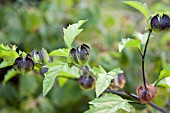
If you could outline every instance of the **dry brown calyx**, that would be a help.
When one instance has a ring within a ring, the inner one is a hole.
[[[150,84],[146,84],[146,88],[141,85],[138,86],[136,90],[137,96],[138,94],[139,99],[141,102],[142,103],[146,104],[153,100],[156,95],[156,87],[155,87]]]

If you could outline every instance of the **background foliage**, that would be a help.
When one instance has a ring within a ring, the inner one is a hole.
[[[92,49],[92,56],[90,62],[91,66],[96,66],[101,65],[108,71],[120,66],[123,71],[128,82],[126,84],[125,89],[135,94],[135,90],[138,84],[142,84],[141,68],[141,57],[136,49],[124,49],[121,55],[118,51],[118,42],[120,42],[122,38],[136,38],[132,35],[135,31],[144,32],[146,24],[144,17],[136,10],[123,4],[120,0],[115,0],[72,0],[0,0],[0,43],[9,44],[9,43],[18,45],[19,49],[30,52],[35,48],[41,49],[43,47],[48,50],[48,52],[58,48],[66,47],[63,38],[63,28],[82,19],[89,19],[82,27],[84,29],[77,38],[75,45],[82,43],[88,43]],[[4,85],[0,83],[0,113],[16,113],[20,112],[27,113],[46,113],[48,112],[53,113],[57,112],[68,113],[81,113],[88,109],[88,102],[93,99],[95,95],[94,91],[85,91],[79,88],[78,84],[73,81],[68,81],[61,89],[58,85],[57,80],[52,89],[45,98],[41,96],[42,90],[42,84],[43,76],[39,73],[31,72],[26,76],[17,75]],[[170,46],[170,33],[167,31],[155,35],[150,41],[146,57],[146,71],[147,81],[150,82],[157,80],[159,73],[170,61],[170,52],[169,54]],[[157,96],[154,100],[155,103],[162,107],[170,108],[170,96],[164,93],[169,94],[170,90],[167,88],[159,87]],[[170,11],[169,4],[170,6],[169,0],[141,0],[141,2],[147,3],[151,11],[164,11],[162,10]],[[138,111],[133,110],[132,112],[156,112],[152,107],[135,105]],[[5,74],[12,67],[0,68],[0,80],[2,81]]]

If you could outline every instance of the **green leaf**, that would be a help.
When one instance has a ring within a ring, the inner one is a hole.
[[[44,96],[49,92],[53,85],[57,76],[59,75],[60,71],[62,71],[64,66],[65,66],[65,64],[59,61],[55,61],[55,62],[50,63],[47,65],[47,69],[48,67],[49,69],[47,73],[45,73],[45,77],[43,81],[43,96]]]
[[[3,43],[1,44],[0,45],[0,50],[5,50],[6,51],[10,50],[9,46],[6,45],[6,47]]]
[[[8,70],[7,74],[5,74],[5,78],[3,80],[3,84],[7,84],[5,83],[10,80],[12,78],[18,73],[12,68],[13,69]]]
[[[158,80],[153,83],[155,85],[159,84],[159,82],[163,79],[167,77],[170,77],[170,69],[166,68],[167,69],[163,69],[160,73]],[[164,81],[165,81],[165,80],[164,79]]]
[[[114,69],[109,72],[108,71],[108,75],[113,77],[114,79],[118,77],[116,76],[120,73],[124,73],[123,72],[120,68],[116,68]]]
[[[149,33],[148,32],[144,34],[142,34],[139,32],[135,32],[134,36],[140,39],[141,40],[141,44],[146,44],[146,43],[148,36]]]
[[[118,46],[119,50],[120,53],[125,47],[138,47],[136,48],[140,49],[140,45],[141,41],[140,40],[136,40],[128,38],[129,39],[122,39],[122,40],[119,44]]]
[[[72,67],[70,68],[67,63],[62,62],[58,60],[55,61],[51,63],[49,63],[45,66],[48,68],[48,72],[45,73],[45,77],[43,81],[43,96],[44,96],[49,92],[53,85],[55,81],[56,77],[61,77],[61,76],[64,77],[77,78],[80,76],[78,72],[80,71],[75,67]],[[61,78],[57,79],[59,80],[59,85],[62,86],[65,84],[66,80],[60,79]]]
[[[60,71],[56,71],[52,72],[47,72],[45,75],[45,77],[43,81],[43,96],[44,96],[49,92],[53,85],[55,81],[55,79],[57,76],[59,72]]]
[[[96,98],[92,101],[90,102],[88,102],[94,106],[90,106],[90,110],[89,110],[84,113],[118,113],[118,110],[121,109],[125,110],[129,112],[131,111],[131,107],[133,106],[128,103],[129,101],[120,97],[120,96],[113,94],[105,94],[105,95],[99,98]]]
[[[96,82],[96,88],[95,86],[96,90],[95,88],[96,93],[96,97],[99,97],[103,92],[103,90],[104,92],[109,85],[110,85],[112,78],[112,77],[106,75],[108,74],[99,74]]]
[[[167,87],[165,88],[170,88],[170,77],[167,77],[159,81],[160,82],[156,85],[158,86]]]
[[[99,73],[103,73],[107,74],[107,73],[102,66],[99,65],[99,67],[94,67],[91,69],[89,70],[91,70],[93,74],[97,76]]]
[[[1,61],[0,68],[2,68],[13,65],[15,61],[15,59],[13,58],[9,58],[11,59],[6,60],[2,62]]]
[[[41,51],[43,63],[46,63],[44,64],[48,63],[50,58],[49,59],[49,55],[47,51],[43,48],[42,47]]]
[[[59,86],[61,87],[64,86],[64,85],[67,81],[68,80],[67,77],[75,79],[73,78],[79,78],[80,77],[79,70],[78,68],[74,67],[74,66],[69,68],[68,65],[65,65],[65,67],[62,72],[61,70],[58,76],[57,77],[59,78],[57,78]],[[67,78],[62,78],[65,77]]]
[[[120,68],[113,69],[113,70],[107,73],[101,66],[100,67],[98,71],[99,72],[97,78],[95,90],[96,92],[96,97],[99,97],[103,92],[104,91],[107,89],[111,82],[111,80],[117,78],[118,73],[122,73],[124,71],[120,70]]]
[[[64,48],[62,49],[58,49],[53,51],[48,55],[53,56],[61,56],[68,57],[70,49],[66,49]]]
[[[143,34],[139,33],[141,32],[136,32],[135,31],[134,36],[140,39],[141,40],[141,44],[145,45],[148,38],[148,36],[149,32],[147,32]],[[153,35],[149,36],[152,37],[153,37]]]
[[[10,49],[9,46],[4,46],[2,43],[0,46],[0,54],[1,52],[0,57],[4,59],[11,57],[9,58],[13,57],[11,58],[17,58],[19,56],[17,52],[16,53],[15,49]]]
[[[0,68],[2,68],[13,65],[15,61],[15,59],[19,56],[17,52],[16,51],[16,46],[11,46],[11,49],[9,46],[5,46],[2,44],[0,44],[0,56],[3,60],[4,61],[0,64]]]
[[[88,106],[91,108],[83,113],[94,113],[95,109],[95,107],[93,106]]]
[[[66,78],[59,78],[61,77],[57,78],[58,82],[58,85],[61,87],[63,87],[65,83],[66,83],[68,79]]]
[[[161,71],[159,78],[160,79],[158,80],[163,79],[170,76],[170,70],[169,69],[165,69]]]
[[[46,67],[50,69],[47,71],[55,71],[60,69],[59,65],[60,66],[66,65],[67,64],[59,60],[55,60],[54,62],[51,62],[47,64],[46,63]]]
[[[141,2],[133,1],[123,1],[124,3],[129,5],[135,8],[141,12],[145,17],[148,21],[149,17],[149,14],[150,16],[149,10],[146,4],[144,3],[143,5]]]
[[[79,22],[68,26],[67,29],[63,28],[64,34],[64,40],[66,44],[70,49],[71,47],[71,46],[75,38],[83,29],[79,29],[80,26],[88,20],[79,20],[81,21],[77,21]]]
[[[80,76],[79,69],[75,67],[74,66],[70,67],[67,65],[65,65],[65,69],[64,67],[63,72],[62,70],[59,74],[59,76],[69,77],[74,78],[79,78]]]

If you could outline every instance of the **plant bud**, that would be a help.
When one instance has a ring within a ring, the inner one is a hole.
[[[158,14],[156,15],[151,18],[151,23],[150,21],[151,27],[152,29],[157,30],[165,30],[169,28],[170,28],[170,19],[168,15],[164,14],[163,14],[161,18]]]
[[[17,58],[16,59],[14,64],[14,68],[17,72],[21,74],[25,74],[25,73],[29,72],[29,71],[34,69],[34,63],[32,59],[31,60],[31,55],[29,54],[27,54],[25,58],[21,55]]]
[[[139,98],[139,99],[141,102],[142,103],[146,104],[153,100],[156,95],[156,87],[155,87],[150,84],[146,84],[146,86],[147,88],[144,87],[140,85],[137,87],[136,92]]]
[[[117,78],[112,80],[110,85],[109,88],[112,89],[117,90],[116,86],[115,88],[114,86],[115,85],[121,87],[119,88],[123,88],[126,83],[126,79],[123,73],[119,73]],[[114,85],[113,85],[113,84],[114,84]]]
[[[84,65],[83,66],[87,64],[88,61],[90,56],[90,49],[88,45],[84,44],[81,44],[83,45],[79,45],[81,46],[76,48],[77,56],[78,61],[80,65]]]
[[[73,63],[78,64],[77,56],[76,49],[74,48],[72,48],[69,53],[69,59],[71,63]]]
[[[82,89],[93,89],[95,85],[95,78],[89,75],[90,76],[83,75],[79,77],[81,78],[78,79],[78,83]]]
[[[32,56],[34,61],[36,62],[34,63],[39,63],[43,65],[49,62],[49,56],[47,52],[43,47],[41,50],[41,52],[40,52],[37,50],[33,50],[31,53]]]
[[[16,45],[9,44],[8,46],[11,50],[16,51],[17,47]]]
[[[37,50],[33,50],[31,53],[31,54],[33,58],[36,63],[38,62],[42,62],[41,58],[40,57],[40,52]]]
[[[40,57],[42,60],[42,62],[43,64],[47,64],[49,61],[49,56],[47,51],[43,48],[42,47]]]

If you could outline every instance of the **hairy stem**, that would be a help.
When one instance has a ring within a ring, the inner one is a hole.
[[[147,40],[145,46],[144,51],[142,55],[142,73],[143,79],[144,87],[147,88],[146,85],[145,72],[145,60],[146,52],[148,44],[152,31],[153,30],[149,30],[149,32]]]

